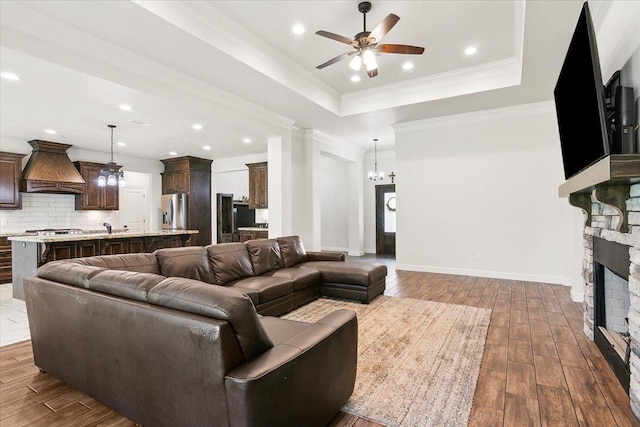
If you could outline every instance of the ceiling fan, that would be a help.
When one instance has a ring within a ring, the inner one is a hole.
[[[320,30],[315,33],[317,34],[352,46],[356,50],[339,55],[316,67],[318,69],[322,69],[339,61],[353,56],[349,66],[355,70],[360,70],[364,62],[368,76],[373,77],[377,76],[378,72],[377,68],[376,55],[381,53],[400,54],[421,54],[425,51],[423,47],[394,44],[378,44],[384,35],[385,35],[393,28],[400,18],[394,14],[390,14],[386,17],[371,31],[366,31],[366,15],[371,9],[371,2],[360,2],[357,9],[363,14],[363,31],[355,35],[353,39],[329,32]]]

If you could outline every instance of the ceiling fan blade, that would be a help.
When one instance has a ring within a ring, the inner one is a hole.
[[[424,51],[424,47],[411,46],[407,45],[391,44],[382,44],[376,46],[375,50],[381,53],[402,54],[422,54]]]
[[[390,14],[380,22],[369,34],[368,39],[375,39],[375,43],[379,42],[382,38],[385,35],[393,28],[400,19],[396,14]]]
[[[315,68],[320,69],[321,69],[333,64],[348,57],[357,53],[356,51],[352,51],[354,52],[349,52],[339,55],[320,65]]]
[[[377,68],[373,68],[375,69],[367,70],[368,77],[372,78],[378,75],[378,70]]]
[[[357,44],[354,40],[337,34],[321,30],[320,30],[315,33],[318,35],[334,40],[347,44],[354,46],[358,45]]]

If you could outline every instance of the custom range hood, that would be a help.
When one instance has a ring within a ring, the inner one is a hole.
[[[30,193],[71,193],[80,194],[84,192],[85,185],[85,181],[72,163],[67,154],[67,151],[72,145],[39,140],[32,140],[28,142],[33,148],[33,152],[24,169],[20,185],[20,191]]]

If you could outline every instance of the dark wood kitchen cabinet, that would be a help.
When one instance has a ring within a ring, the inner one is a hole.
[[[77,161],[74,164],[82,176],[86,183],[85,189],[84,193],[76,195],[75,202],[75,210],[119,210],[119,186],[106,186],[102,187],[98,186],[98,178],[102,169],[109,167],[105,164],[89,162]],[[119,170],[122,166],[117,166]]]
[[[212,243],[211,228],[211,212],[212,206],[211,183],[211,168],[212,160],[188,156],[161,160],[166,170],[162,174],[162,194],[187,193],[188,216],[186,228],[200,231],[192,239],[192,245],[199,245],[204,246]]]
[[[12,255],[11,242],[5,237],[0,237],[0,283],[8,283],[12,281]]]
[[[19,191],[19,187],[22,170],[22,159],[26,155],[4,152],[0,152],[0,209],[21,209],[21,196]]]
[[[264,208],[268,208],[268,162],[262,162],[258,163],[245,164],[249,169],[249,209]]]

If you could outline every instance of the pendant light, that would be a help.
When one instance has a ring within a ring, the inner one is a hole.
[[[378,139],[373,139],[374,143],[374,171],[369,171],[368,176],[371,181],[380,181],[384,179],[385,177],[384,171],[378,171],[377,154],[377,143]]]
[[[116,128],[116,125],[107,125],[111,131],[111,158],[107,165],[107,169],[101,169],[98,179],[98,186],[102,187],[107,186],[114,186],[118,185],[122,187],[126,186],[126,182],[124,179],[124,175],[119,166],[117,166],[113,160],[113,136],[114,128]]]

